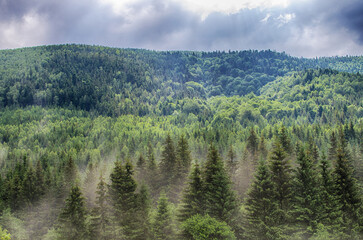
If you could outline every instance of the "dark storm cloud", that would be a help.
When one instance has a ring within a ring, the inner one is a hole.
[[[36,15],[42,20],[39,24],[39,29],[45,29],[46,33],[36,42],[41,44],[76,43],[96,44],[120,47],[132,47],[165,50],[173,49],[196,50],[272,49],[283,51],[299,56],[331,55],[340,54],[363,54],[363,3],[359,0],[338,1],[334,0],[310,0],[292,2],[288,8],[267,8],[243,9],[234,14],[214,13],[209,14],[205,19],[193,12],[186,10],[179,3],[163,0],[140,0],[128,5],[127,13],[115,14],[109,5],[102,4],[97,0],[64,0],[60,1],[48,0],[0,0],[0,22],[4,27],[8,23],[13,23],[25,24],[24,17],[28,15]],[[6,38],[5,30],[0,30],[0,37]],[[24,34],[30,38],[32,33],[28,31]],[[0,46],[1,49],[8,46]]]

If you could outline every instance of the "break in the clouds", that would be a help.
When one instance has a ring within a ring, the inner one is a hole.
[[[79,43],[111,46],[126,48],[142,48],[160,50],[201,50],[205,51],[222,50],[269,49],[286,52],[292,55],[309,57],[320,56],[345,55],[363,55],[363,2],[359,0],[348,0],[344,1],[330,0],[301,0],[297,1],[281,0],[268,1],[260,0],[251,0],[197,1],[187,0],[179,2],[175,0],[140,0],[136,1],[126,0],[121,1],[107,0],[64,0],[60,1],[50,0],[0,0],[0,49],[50,44]]]

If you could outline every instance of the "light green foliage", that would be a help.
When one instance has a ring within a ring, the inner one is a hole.
[[[1,225],[0,227],[0,240],[11,240],[11,236],[8,232],[7,234],[7,230],[6,229],[2,229]]]
[[[233,232],[229,226],[225,222],[221,222],[207,215],[203,216],[198,214],[193,216],[185,221],[182,225],[182,231],[183,239],[190,240],[217,240],[221,239],[228,240],[235,240],[236,238]]]

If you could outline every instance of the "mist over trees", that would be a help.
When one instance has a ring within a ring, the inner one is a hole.
[[[362,57],[302,59],[271,51],[211,52],[160,52],[131,49],[119,49],[78,45],[64,45],[0,51],[0,239],[249,239],[359,239],[363,237],[362,225],[363,137],[363,96]]]

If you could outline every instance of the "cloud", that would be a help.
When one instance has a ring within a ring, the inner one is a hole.
[[[163,50],[220,50],[271,49],[286,52],[296,56],[315,57],[313,56],[350,55],[363,54],[363,3],[359,0],[349,0],[345,1],[327,0],[278,1],[273,5],[263,7],[263,0],[258,1],[262,4],[254,6],[252,1],[244,0],[234,12],[228,8],[213,12],[210,7],[205,10],[193,11],[183,2],[172,0],[152,0],[122,1],[122,5],[117,8],[107,0],[65,0],[61,1],[49,0],[0,0],[0,48],[9,48],[47,44],[76,43],[93,44],[120,47],[130,47]]]

